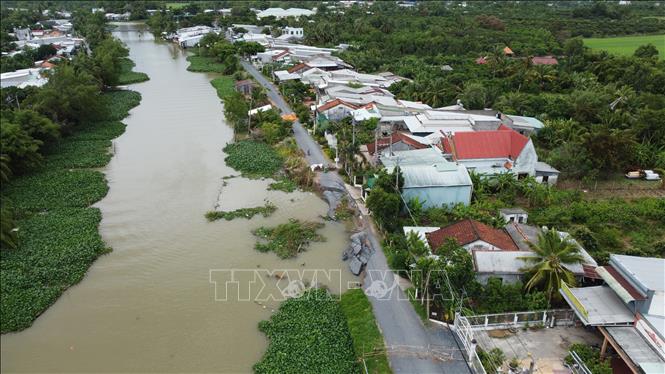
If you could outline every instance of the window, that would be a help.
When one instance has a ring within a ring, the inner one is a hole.
[[[549,177],[548,175],[543,175],[542,178],[542,182],[544,183],[548,183]]]
[[[521,215],[518,219],[519,224],[520,223],[523,223],[524,221],[524,217],[521,217]]]
[[[509,222],[514,222],[515,218],[516,217],[511,216],[510,218],[509,216]]]
[[[523,179],[527,177],[528,175],[528,173],[519,173],[518,175],[518,179]]]

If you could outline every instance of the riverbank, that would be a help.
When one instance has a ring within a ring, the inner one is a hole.
[[[103,173],[95,169],[107,166],[112,156],[112,140],[125,132],[125,125],[119,121],[128,116],[129,110],[140,103],[141,95],[133,91],[110,91],[103,94],[105,99],[105,116],[93,122],[79,126],[72,135],[65,137],[47,151],[44,167],[14,179],[3,187],[2,195],[10,201],[15,212],[19,243],[16,249],[2,251],[0,259],[1,303],[0,321],[3,333],[21,330],[31,326],[34,320],[56,301],[65,290],[82,280],[91,264],[100,256],[111,251],[102,239],[98,230],[102,212],[91,205],[101,200],[110,189]]]

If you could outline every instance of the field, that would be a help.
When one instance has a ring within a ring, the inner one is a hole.
[[[171,2],[167,3],[166,4],[167,9],[174,10],[182,9],[183,8],[190,4],[189,3]]]
[[[595,50],[605,50],[612,54],[623,55],[632,55],[639,46],[651,43],[658,49],[660,59],[665,59],[665,35],[640,35],[638,36],[612,37],[610,38],[588,38],[584,39],[585,45]]]

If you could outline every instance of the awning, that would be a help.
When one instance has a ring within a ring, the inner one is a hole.
[[[626,304],[638,300],[644,300],[645,298],[636,290],[611,266],[607,266],[603,267],[598,267],[596,270],[597,273],[607,284]]]
[[[661,373],[665,372],[665,363],[653,349],[649,345],[640,334],[635,327],[606,327],[600,329],[601,333],[606,337],[614,348],[624,360],[628,359],[632,362],[626,364],[638,367],[645,373],[650,374]]]
[[[623,302],[610,287],[604,286],[577,288],[570,288],[563,282],[560,292],[564,298],[572,308],[580,319],[585,325],[598,326],[623,326],[632,324],[635,318],[633,313],[627,308]]]

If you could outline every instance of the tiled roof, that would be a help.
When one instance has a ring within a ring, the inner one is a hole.
[[[502,250],[511,251],[517,251],[518,247],[504,230],[494,228],[477,221],[468,219],[448,226],[427,234],[426,235],[431,248],[435,249],[444,244],[447,238],[453,238],[461,245],[465,245],[478,240],[484,241]]]
[[[499,130],[491,131],[461,132],[457,132],[452,135],[452,145],[449,137],[444,138],[443,144],[445,152],[453,154],[454,147],[454,158],[459,159],[509,158],[515,160],[520,154],[528,142],[528,138],[511,129],[502,125]]]
[[[353,109],[357,109],[361,107],[360,106],[353,104],[349,103],[339,99],[335,99],[328,102],[317,108],[318,113],[319,112],[323,112],[329,109],[333,108],[338,105],[344,105],[349,107]]]
[[[551,56],[536,56],[538,57],[533,57],[531,61],[535,65],[557,65],[558,63],[557,59],[555,57]]]
[[[304,63],[300,63],[286,70],[290,73],[298,72],[299,71],[310,66]]]
[[[422,149],[427,148],[427,146],[404,134],[400,132],[395,132],[392,137],[392,144],[400,142],[407,144],[415,149]],[[375,146],[378,145],[378,149],[381,150],[390,146],[391,144],[391,137],[378,138],[377,142],[373,142],[366,144],[367,149],[370,154],[374,154],[376,151]]]
[[[506,46],[503,50],[504,54],[509,55],[515,54],[514,53],[510,48]]]

